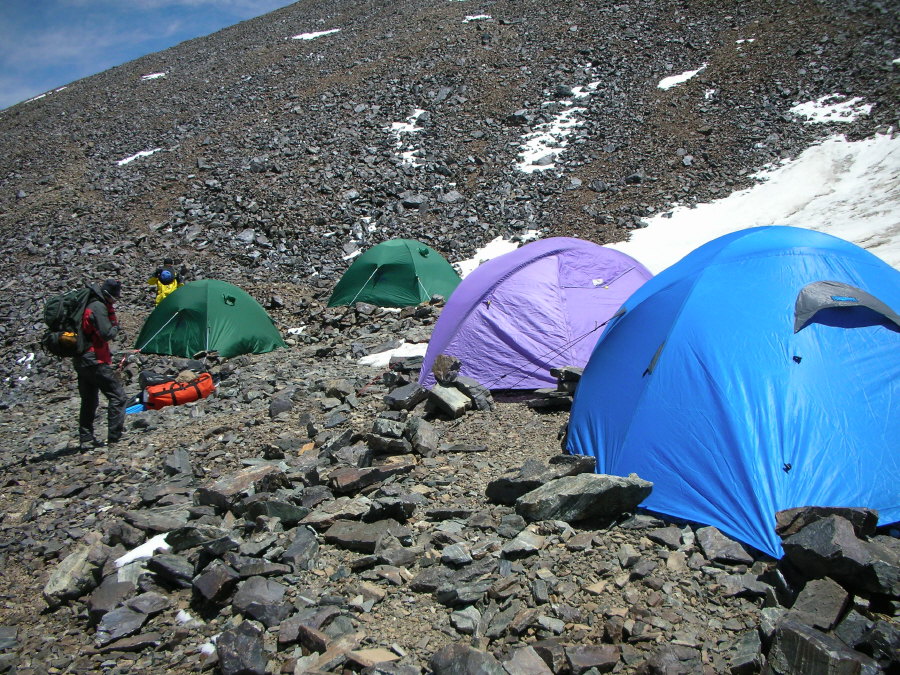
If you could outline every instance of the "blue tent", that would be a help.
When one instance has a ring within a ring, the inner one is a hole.
[[[739,231],[707,243],[639,288],[625,303],[596,344],[576,393],[569,426],[568,452],[596,456],[598,473],[625,475],[634,472],[655,484],[645,508],[681,519],[712,525],[775,558],[783,555],[773,516],[779,510],[806,505],[867,507],[879,510],[881,524],[900,520],[900,315],[900,273],[864,249],[824,233],[790,227],[762,227]]]

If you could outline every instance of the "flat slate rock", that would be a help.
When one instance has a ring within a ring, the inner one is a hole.
[[[697,540],[708,560],[729,564],[752,564],[754,560],[753,556],[749,554],[742,544],[728,537],[715,527],[709,526],[700,528],[696,532]]]
[[[844,584],[847,588],[895,596],[900,595],[900,555],[894,550],[878,543],[862,540],[857,537],[851,523],[842,517],[833,515],[814,522],[783,541],[785,556],[809,577],[830,577]]]
[[[817,521],[830,516],[839,516],[850,522],[858,538],[870,537],[875,534],[879,518],[878,512],[872,509],[862,508],[836,507],[820,507],[808,506],[784,510],[776,513],[776,533],[784,539],[795,534],[807,526]]]
[[[43,590],[43,597],[49,608],[53,609],[92,590],[98,584],[95,575],[96,566],[89,558],[92,546],[82,545],[63,559],[53,570]]]
[[[842,586],[828,577],[820,579],[809,580],[794,602],[788,615],[793,618],[825,631],[829,631],[836,625],[843,615],[850,602],[850,595]]]
[[[857,675],[872,675],[883,672],[877,661],[862,653],[849,648],[837,638],[795,621],[785,620],[776,629],[772,645],[767,656],[769,665],[775,673],[853,673]]]
[[[516,512],[530,521],[551,520],[561,520],[567,522],[576,522],[589,519],[610,519],[632,511],[649,495],[653,484],[634,475],[623,477],[589,473],[581,473],[576,475],[562,477],[551,481],[525,494],[515,502]]]
[[[509,675],[500,663],[493,655],[462,644],[452,644],[444,647],[433,654],[429,662],[434,675]]]
[[[227,510],[242,498],[263,492],[272,492],[280,487],[290,488],[290,484],[283,471],[273,464],[264,464],[256,466],[250,466],[234,474],[219,479],[214,482],[198,488],[195,493],[195,500],[198,505],[210,505],[223,510]]]
[[[520,468],[508,472],[499,478],[492,481],[487,485],[486,494],[487,498],[496,503],[510,505],[514,504],[519,497],[557,478],[585,473],[593,473],[596,461],[593,457],[589,457],[577,455],[559,455],[557,461],[548,464],[532,459],[526,461]]]
[[[148,615],[125,606],[122,606],[105,614],[98,625],[95,640],[97,646],[103,646],[114,640],[133,634],[140,630],[148,619]]]
[[[263,647],[263,637],[261,631],[248,621],[244,621],[236,627],[222,633],[216,642],[216,650],[222,675],[266,675],[266,658]]]
[[[347,549],[364,553],[374,553],[379,542],[387,535],[396,536],[400,534],[405,535],[409,532],[396,521],[389,519],[368,523],[353,521],[339,521],[335,523],[324,533],[325,542]]]

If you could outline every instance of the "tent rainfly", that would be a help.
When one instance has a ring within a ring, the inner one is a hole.
[[[438,253],[426,245],[414,240],[404,239],[395,239],[383,242],[371,248],[356,258],[337,284],[328,303],[329,307],[351,305],[357,302],[363,302],[382,307],[404,307],[426,302],[435,294],[448,298],[460,282],[459,276],[448,262]]]
[[[622,252],[579,239],[559,237],[535,241],[482,264],[464,279],[447,303],[436,324],[425,356],[419,380],[424,387],[434,385],[432,366],[439,353],[454,356],[461,360],[461,374],[472,378],[490,389],[534,389],[557,384],[548,372],[552,367],[585,365],[604,325],[631,294],[653,275],[641,264]]]
[[[597,457],[596,472],[625,476],[632,472],[655,484],[643,507],[681,519],[710,525],[776,558],[784,554],[774,526],[777,511],[804,506],[865,507],[878,510],[881,525],[900,520],[900,452],[900,273],[862,247],[823,233],[792,227],[772,226],[741,230],[709,242],[644,284],[626,303],[599,339],[576,391],[568,429],[567,451]]]
[[[226,282],[214,280],[200,280],[185,284],[167,297],[157,306],[144,323],[135,345],[139,352],[179,356],[188,358],[202,351],[216,351],[223,359],[246,353],[263,353],[286,346],[272,320],[260,304],[242,289]]]

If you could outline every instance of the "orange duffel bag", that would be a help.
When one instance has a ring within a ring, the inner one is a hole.
[[[150,386],[144,390],[144,403],[147,408],[157,410],[168,405],[179,405],[198,400],[207,396],[215,390],[215,384],[210,373],[204,373],[195,379],[188,382],[178,382],[172,381]]]

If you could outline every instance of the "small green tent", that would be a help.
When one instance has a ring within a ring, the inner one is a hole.
[[[263,353],[286,346],[272,320],[260,304],[243,290],[231,284],[215,280],[201,280],[186,284],[169,295],[157,306],[144,323],[135,345],[139,352],[179,356],[188,358],[202,351],[216,351],[223,359],[246,353]]]
[[[460,282],[459,276],[448,262],[433,249],[418,241],[406,239],[395,239],[380,243],[360,255],[351,265],[337,284],[327,306],[332,307],[364,302],[383,307],[405,307],[428,301],[432,295],[440,295],[447,299]]]

